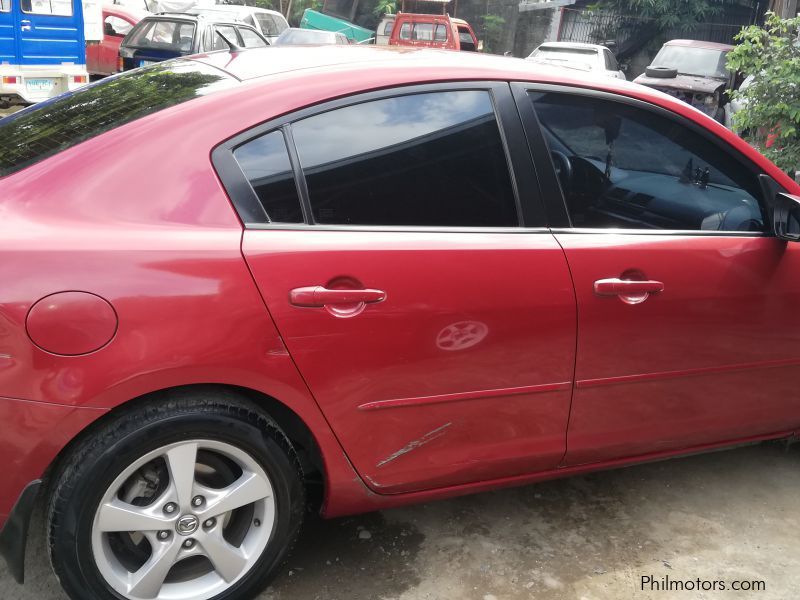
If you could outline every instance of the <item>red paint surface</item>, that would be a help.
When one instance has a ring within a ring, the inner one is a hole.
[[[613,80],[581,81],[520,61],[443,52],[337,47],[219,53],[200,58],[251,82],[135,121],[0,180],[0,416],[0,452],[14,473],[0,480],[0,514],[6,514],[27,482],[40,476],[65,445],[101,414],[141,395],[172,386],[206,383],[230,384],[256,390],[285,404],[309,426],[324,457],[327,514],[331,516],[531,481],[754,438],[782,436],[800,427],[796,402],[797,359],[798,247],[765,238],[558,235],[530,234],[326,232],[244,231],[210,163],[210,151],[221,141],[276,116],[335,97],[390,86],[450,80],[519,80],[593,87],[650,101],[704,125],[797,195],[800,188],[739,138],[683,103],[646,89]],[[112,343],[85,356],[57,356],[34,345],[25,330],[26,316],[38,299],[63,290],[84,290],[110,301],[120,322]],[[338,277],[349,277],[388,295],[349,320],[335,317],[323,308],[291,307],[288,292],[299,287],[323,285]],[[593,281],[617,277],[633,267],[666,288],[637,306],[593,294]],[[480,322],[486,337],[459,352],[436,346],[469,321]],[[460,399],[368,411],[357,408],[377,401],[454,396]],[[568,432],[571,390],[562,385],[577,379]],[[736,365],[769,365],[766,371]],[[558,464],[596,463],[564,469]]]

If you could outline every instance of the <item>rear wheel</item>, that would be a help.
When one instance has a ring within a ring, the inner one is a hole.
[[[58,474],[48,513],[51,562],[68,595],[77,600],[230,600],[250,598],[263,588],[284,560],[300,528],[305,500],[300,463],[289,441],[276,424],[243,399],[224,390],[204,394],[176,395],[117,416],[78,446]]]

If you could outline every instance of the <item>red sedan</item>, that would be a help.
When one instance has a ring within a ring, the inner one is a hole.
[[[87,88],[0,120],[0,417],[6,474],[0,481],[0,549],[20,582],[32,503],[44,498],[52,565],[72,599],[195,600],[251,598],[275,574],[297,534],[307,507],[333,517],[795,434],[800,430],[800,323],[796,314],[800,293],[800,187],[732,133],[688,105],[653,90],[610,79],[593,80],[513,59],[440,52],[343,46],[222,52],[155,65]]]

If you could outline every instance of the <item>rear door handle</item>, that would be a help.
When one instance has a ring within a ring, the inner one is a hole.
[[[387,295],[385,291],[374,289],[328,289],[322,286],[299,287],[290,291],[290,303],[295,306],[306,307],[323,307],[327,305],[342,304],[375,303],[385,300]]]
[[[21,28],[20,26],[21,31],[29,31],[32,29],[31,25],[31,21],[27,20],[21,20],[20,22]]]
[[[659,281],[649,280],[642,281],[636,280],[624,280],[616,278],[598,280],[594,282],[594,291],[597,296],[625,296],[650,294],[662,292],[665,288],[664,283]]]

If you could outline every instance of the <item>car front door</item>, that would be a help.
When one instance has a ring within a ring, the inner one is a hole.
[[[566,261],[554,237],[545,228],[528,152],[508,84],[440,85],[389,91],[349,99],[265,126],[215,151],[215,164],[238,206],[246,206],[243,252],[289,351],[356,468],[373,491],[393,493],[507,477],[556,467],[563,457],[574,367],[575,301]],[[513,180],[509,164],[521,175]]]
[[[796,315],[800,294],[800,247],[770,236],[757,167],[712,136],[678,116],[637,101],[565,89],[519,85],[514,89],[531,137],[543,134],[553,162],[540,152],[539,163],[552,165],[549,192],[555,212],[564,195],[572,226],[554,230],[570,265],[578,300],[579,331],[574,394],[565,464],[571,465],[676,450],[794,430],[800,423],[800,396],[796,391],[800,370],[800,320]],[[532,126],[537,115],[542,129]]]

